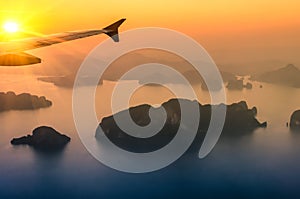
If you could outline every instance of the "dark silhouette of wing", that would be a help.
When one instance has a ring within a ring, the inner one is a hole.
[[[94,30],[74,31],[48,35],[42,37],[38,37],[23,39],[5,43],[2,48],[2,54],[7,53],[21,52],[24,51],[47,46],[60,43],[74,40],[88,37],[104,33],[113,39],[113,41],[118,42],[119,40],[118,34],[118,30],[119,26],[127,19],[122,19],[102,29]]]

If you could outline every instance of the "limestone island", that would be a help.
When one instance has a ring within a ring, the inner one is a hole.
[[[293,112],[290,118],[290,129],[294,131],[300,131],[300,110],[297,110]]]
[[[288,65],[282,68],[280,68],[276,70],[269,71],[262,74],[256,75],[252,75],[251,79],[256,81],[270,83],[285,86],[297,88],[300,88],[300,71],[297,67],[292,64],[288,64]]]
[[[14,145],[27,145],[31,146],[36,149],[46,152],[49,152],[58,151],[62,149],[66,146],[66,144],[70,142],[71,138],[56,131],[56,130],[51,127],[45,126],[41,126],[33,130],[32,135],[29,135],[18,138],[14,138],[11,140],[11,144]]]
[[[226,87],[230,90],[241,90],[245,88],[248,89],[252,89],[252,84],[248,82],[249,83],[243,84],[243,80],[241,78],[240,80],[236,79],[237,80],[232,80],[228,81],[228,83]]]
[[[250,133],[257,128],[267,126],[266,122],[261,123],[256,119],[257,111],[256,107],[249,109],[246,102],[243,101],[229,105],[219,104],[221,105],[202,105],[198,102],[184,99],[172,99],[162,104],[160,108],[153,108],[151,105],[145,104],[130,108],[126,111],[122,111],[111,116],[103,118],[96,131],[95,139],[102,139],[103,134],[98,130],[101,130],[109,140],[119,147],[129,151],[142,153],[145,152],[155,151],[169,143],[174,137],[179,129],[180,125],[188,131],[195,122],[198,122],[198,128],[196,137],[193,144],[200,147],[209,125],[211,118],[211,111],[212,107],[217,109],[226,107],[226,116],[224,125],[221,136],[238,136]],[[155,111],[163,107],[166,114],[166,122],[159,132],[153,136],[148,138],[140,138],[129,135],[119,128],[119,127],[113,117],[117,117],[124,120],[128,119],[128,110],[133,121],[140,126],[145,126],[150,123],[159,123],[162,117],[159,113],[155,115]],[[191,117],[185,124],[181,124],[181,117],[180,104],[184,102],[186,110],[193,110],[197,107],[199,107],[200,115],[200,121],[193,121],[193,116],[188,116]],[[150,109],[154,110],[154,115],[156,116],[150,119],[149,114]]]
[[[51,83],[56,86],[58,87],[69,88],[73,88],[76,76],[76,74],[68,74],[70,75],[60,76],[52,76],[38,77],[37,80],[49,83]],[[78,77],[78,79],[79,85],[84,86],[92,86],[93,84],[91,80],[94,77],[89,76],[86,76],[82,77]],[[98,82],[98,85],[100,85],[104,82],[102,80]]]
[[[10,91],[6,93],[0,91],[0,111],[15,110],[30,110],[48,107],[52,106],[52,102],[45,97],[43,96],[37,97],[39,96],[28,94],[30,93],[24,93],[17,95],[13,92]]]

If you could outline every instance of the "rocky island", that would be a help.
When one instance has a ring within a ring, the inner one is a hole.
[[[269,71],[259,75],[254,75],[250,78],[253,80],[257,81],[271,83],[286,86],[298,88],[300,88],[300,71],[297,67],[292,64],[289,64],[286,66],[273,71]]]
[[[300,110],[297,110],[293,112],[290,118],[290,129],[292,130],[299,131],[300,129]]]
[[[68,136],[61,134],[51,127],[46,126],[42,126],[33,130],[32,135],[29,135],[18,138],[14,138],[11,140],[11,144],[14,145],[27,145],[31,146],[36,149],[46,152],[49,152],[58,151],[64,148],[67,143],[71,140]]]
[[[54,76],[42,77],[38,77],[37,80],[49,83],[51,83],[58,87],[69,88],[73,88],[76,76],[76,74],[68,74],[70,75],[60,76]],[[78,78],[78,82],[79,82],[81,86],[88,86],[92,85],[91,78],[93,77],[87,76],[85,77],[80,77]],[[98,85],[100,85],[102,84],[102,80],[100,81],[99,81]]]
[[[112,116],[103,118],[98,128],[101,128],[107,137],[116,145],[126,150],[137,152],[147,152],[156,150],[164,146],[170,142],[176,134],[180,124],[180,119],[181,117],[179,101],[188,105],[195,107],[193,103],[197,103],[200,113],[200,119],[197,134],[194,142],[199,148],[207,131],[211,117],[211,105],[202,105],[198,102],[184,99],[172,99],[160,105],[166,110],[167,118],[163,128],[155,135],[149,138],[140,138],[134,137],[122,131],[115,122],[114,117],[117,114],[120,118],[128,116],[122,111]],[[260,123],[256,118],[257,111],[256,107],[249,109],[245,101],[240,101],[242,102],[227,105],[225,124],[223,129],[222,136],[236,136],[243,135],[247,133],[251,133],[254,129],[261,127],[266,127],[267,123]],[[129,108],[129,112],[134,122],[140,126],[145,126],[150,123],[149,110],[153,107],[147,104],[143,104],[135,107]],[[97,130],[95,135],[96,139],[101,139],[101,137],[98,130]],[[158,122],[154,120],[160,120],[160,117],[155,117],[152,122]],[[226,105],[223,104],[219,105],[213,105],[217,108]],[[183,125],[188,129],[190,124],[187,123]]]
[[[141,84],[146,84],[149,86],[159,86],[159,84],[155,84],[153,83],[147,84],[148,82],[159,82],[162,84],[183,84],[184,82],[179,79],[175,76],[171,74],[165,74],[157,72],[141,76],[137,74],[128,77],[124,80],[137,80]],[[59,76],[42,76],[37,78],[37,80],[48,83],[52,83],[54,85],[58,87],[69,88],[73,88],[76,76],[76,73],[72,73],[67,75]],[[207,90],[206,86],[203,79],[200,74],[193,70],[189,70],[182,73],[182,74],[192,85],[197,84],[201,84],[203,89]],[[85,76],[81,77],[77,77],[78,81],[81,86],[92,86],[91,78],[94,78],[91,76]],[[119,77],[114,74],[106,74],[99,80],[98,85],[102,85],[104,80],[111,81],[119,81]],[[224,83],[236,79],[235,75],[228,72],[220,71],[222,78]],[[219,90],[222,88],[222,84],[218,84],[217,78],[215,82],[217,82],[213,86],[213,90]],[[213,75],[210,76],[214,77]]]
[[[239,80],[237,79],[233,80],[228,81],[228,83],[226,87],[230,90],[242,90],[244,88],[248,89],[252,89],[252,84],[248,82],[249,83],[244,84],[242,79]]]
[[[17,95],[13,92],[9,91],[11,92],[3,93],[5,92],[0,92],[0,111],[13,110],[30,110],[48,107],[52,106],[52,102],[45,97],[43,96],[37,97],[39,96],[28,94],[30,93],[24,93]]]

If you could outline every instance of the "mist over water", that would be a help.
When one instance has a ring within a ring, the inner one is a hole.
[[[35,76],[25,75],[0,75],[0,91],[13,91],[17,93],[26,92],[37,95],[44,95],[53,102],[53,107],[30,111],[8,111],[0,113],[0,198],[7,198],[70,198],[92,198],[110,197],[119,198],[146,198],[163,197],[182,198],[187,196],[196,198],[207,197],[233,198],[231,197],[250,198],[264,197],[275,198],[290,197],[299,198],[300,166],[300,134],[290,132],[286,125],[293,111],[300,108],[299,100],[300,94],[300,89],[284,87],[263,83],[253,82],[253,90],[227,91],[227,104],[245,100],[249,107],[256,106],[258,110],[258,120],[267,121],[269,126],[265,129],[259,129],[248,135],[221,139],[210,154],[206,158],[202,159],[187,157],[184,162],[177,162],[159,171],[146,174],[126,174],[111,169],[103,165],[94,159],[83,146],[78,136],[74,125],[72,113],[72,89],[59,88],[51,84],[37,81]],[[53,127],[60,132],[69,136],[72,140],[61,153],[52,155],[42,154],[27,146],[13,146],[9,143],[12,138],[30,134],[32,130],[41,125],[47,125]],[[154,86],[148,86],[139,89],[131,99],[129,104],[132,106],[144,103],[154,104],[161,104],[174,96],[166,88]],[[111,114],[110,103],[110,98],[115,82],[107,82],[97,88],[96,99],[96,106],[99,123],[102,118]],[[195,86],[200,103],[205,104],[210,102],[209,92],[201,90],[200,86]],[[185,89],[184,85],[177,84],[177,89]],[[133,82],[123,82],[123,84],[130,84]]]

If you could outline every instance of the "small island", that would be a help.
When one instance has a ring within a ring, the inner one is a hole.
[[[290,129],[294,131],[300,131],[300,110],[297,110],[293,112],[290,118]]]
[[[41,126],[33,130],[32,135],[29,135],[18,138],[14,138],[11,140],[11,144],[14,145],[27,145],[31,146],[36,149],[39,150],[46,152],[51,152],[58,151],[64,148],[67,143],[71,140],[68,136],[61,134],[51,127],[45,126]]]
[[[243,79],[237,80],[239,79],[234,79],[236,80],[232,80],[228,81],[228,83],[226,87],[230,90],[241,90],[245,88],[248,89],[252,89],[252,84],[248,82],[249,83],[244,84],[243,81]]]
[[[52,76],[38,77],[37,80],[49,83],[51,83],[58,87],[67,88],[73,88],[76,76],[76,74],[68,74],[70,75],[60,76]],[[77,81],[78,81],[81,86],[91,86],[92,84],[91,78],[92,80],[93,78],[89,76],[84,76],[86,77],[78,77]],[[103,84],[102,83],[102,80],[100,80],[98,84],[99,85]]]
[[[17,95],[13,92],[10,91],[6,93],[0,91],[0,111],[15,110],[30,110],[48,107],[52,106],[52,102],[45,97],[43,96],[37,97],[39,96],[28,94],[30,93],[24,93]]]

